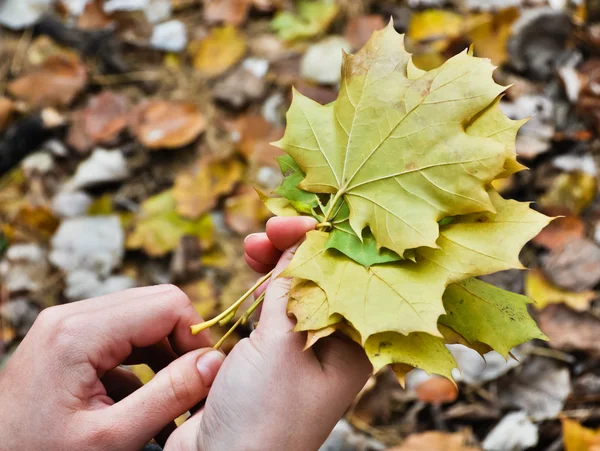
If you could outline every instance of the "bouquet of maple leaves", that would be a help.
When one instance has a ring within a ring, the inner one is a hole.
[[[491,79],[494,68],[489,60],[473,57],[471,50],[460,53],[432,71],[418,69],[404,48],[403,38],[391,25],[375,34],[356,55],[344,55],[340,93],[336,101],[323,106],[296,92],[289,110],[285,136],[276,145],[288,154],[278,160],[285,179],[272,198],[261,194],[267,207],[280,216],[309,215],[319,220],[317,230],[309,232],[283,275],[293,279],[287,311],[297,319],[296,331],[307,331],[307,347],[338,330],[362,346],[376,370],[390,364],[402,382],[407,372],[415,368],[450,378],[456,363],[446,344],[460,343],[482,354],[494,350],[506,357],[514,346],[535,338],[545,338],[528,314],[526,297],[499,289],[474,277],[513,268],[524,269],[518,258],[521,248],[551,220],[530,208],[529,204],[504,199],[492,188],[492,182],[526,168],[516,161],[515,136],[523,121],[508,120],[499,109],[499,99],[505,89]],[[211,322],[195,328],[196,332],[219,321],[221,325],[230,321],[247,295]],[[260,297],[236,324],[246,321],[264,297]]]

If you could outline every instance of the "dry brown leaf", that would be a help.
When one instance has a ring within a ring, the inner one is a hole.
[[[77,28],[85,30],[94,30],[106,28],[108,26],[112,23],[112,18],[104,12],[103,5],[103,0],[93,0],[87,4],[82,14],[77,18]]]
[[[447,378],[435,375],[432,375],[415,387],[415,391],[418,399],[424,402],[435,404],[450,403],[455,401],[458,395],[458,390],[455,384]]]
[[[173,148],[179,148],[191,144],[206,129],[206,118],[197,108],[194,104],[187,102],[181,102],[157,100],[144,102],[136,107],[131,117],[130,126],[132,132],[144,146],[150,149]]]
[[[106,91],[92,98],[88,103],[87,107],[74,115],[73,120],[67,136],[67,143],[81,152],[89,150],[95,145],[109,144],[113,144],[128,124],[130,104],[127,97],[110,91]]]
[[[253,0],[204,0],[204,18],[209,23],[217,23],[221,22],[236,26],[240,25],[246,21]]]
[[[537,244],[551,250],[563,246],[564,244],[572,239],[581,238],[585,235],[585,226],[581,219],[575,216],[568,216],[558,218],[553,221],[536,236],[532,241]]]
[[[400,446],[389,449],[389,451],[476,451],[481,448],[470,445],[472,441],[471,434],[466,431],[453,433],[440,432],[436,431],[430,431],[422,433],[413,434],[408,437],[404,443]]]
[[[366,15],[364,16],[360,16],[352,19],[347,23],[344,35],[346,39],[351,45],[354,50],[359,49],[365,45],[371,36],[373,32],[384,28],[386,25],[381,15]]]
[[[173,193],[176,203],[178,213],[189,218],[197,218],[214,207],[221,196],[229,193],[240,180],[244,171],[244,165],[237,160],[231,159],[220,161],[207,156],[199,160],[193,170],[180,174],[176,177]]]
[[[550,339],[549,343],[551,347],[568,352],[575,351],[583,351],[595,355],[600,355],[600,342],[598,338],[600,335],[600,320],[591,314],[584,312],[577,312],[561,304],[555,304],[547,307],[539,313],[538,318],[539,327]]]
[[[8,84],[8,91],[14,96],[26,102],[32,108],[68,106],[86,86],[88,78],[86,67],[77,56],[69,54],[50,56],[40,65]]]
[[[13,115],[14,105],[13,101],[6,97],[0,97],[0,132],[6,129]]]
[[[284,128],[274,126],[259,115],[248,115],[240,118],[236,125],[241,137],[239,144],[239,151],[250,163],[260,166],[269,166],[278,167],[275,158],[284,154],[281,150],[270,144],[271,142],[275,142],[283,136]]]
[[[212,29],[209,35],[199,43],[189,45],[193,55],[193,64],[196,70],[205,76],[211,78],[216,77],[224,73],[236,64],[245,54],[247,45],[245,38],[240,31],[231,26],[227,26]]]
[[[595,292],[591,290],[587,290],[582,292],[571,292],[560,288],[547,281],[543,274],[540,270],[532,270],[526,274],[525,289],[526,295],[535,301],[534,307],[537,309],[542,309],[548,305],[562,303],[578,311],[586,311],[596,296]]]
[[[268,218],[272,216],[270,212],[259,197],[254,189],[251,185],[245,184],[238,191],[236,195],[228,197],[226,201],[224,210],[226,223],[232,230],[241,235],[246,235],[250,233],[257,232],[264,227],[264,223]]]

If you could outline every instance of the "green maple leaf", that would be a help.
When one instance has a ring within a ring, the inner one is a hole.
[[[284,136],[276,145],[292,156],[307,176],[298,186],[305,191],[331,194],[335,200],[343,198],[350,208],[350,225],[358,237],[367,225],[380,245],[402,255],[408,249],[424,246],[435,248],[439,232],[438,221],[446,217],[494,209],[486,189],[491,181],[507,172],[506,167],[516,169],[514,151],[510,152],[505,143],[494,134],[499,132],[501,124],[495,124],[492,130],[486,130],[490,121],[488,111],[505,88],[492,81],[493,67],[489,60],[476,58],[464,52],[450,59],[439,68],[428,72],[421,72],[412,66],[409,54],[404,50],[403,39],[391,26],[375,33],[367,45],[355,55],[344,55],[340,93],[336,102],[323,106],[296,92],[287,117],[289,125]]]
[[[285,177],[281,185],[274,192],[288,200],[293,207],[300,213],[309,215],[313,214],[313,210],[318,206],[318,200],[317,195],[303,190],[297,187],[305,176],[301,169],[289,155],[286,155],[278,158],[278,162],[282,173]]]
[[[506,291],[476,279],[468,279],[456,284],[452,284],[446,289],[443,299],[446,314],[441,316],[439,320],[440,324],[451,328],[467,340],[470,344],[483,343],[507,358],[510,351],[513,347],[533,339],[547,339],[527,312],[527,307],[532,301],[527,297]]]
[[[355,328],[364,341],[373,334],[392,331],[405,335],[415,332],[424,332],[441,337],[437,327],[438,318],[445,313],[442,297],[447,285],[471,277],[513,268],[523,268],[517,257],[523,245],[548,223],[549,218],[529,208],[528,204],[503,199],[493,191],[489,191],[496,213],[485,212],[456,217],[451,223],[441,227],[439,249],[421,248],[416,250],[416,262],[404,261],[373,266],[366,268],[340,253],[327,249],[329,234],[317,231],[309,232],[306,240],[299,248],[284,275],[313,281],[326,293],[329,314],[340,314]]]

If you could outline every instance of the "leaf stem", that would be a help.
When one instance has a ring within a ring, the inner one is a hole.
[[[225,341],[236,329],[240,324],[245,324],[249,318],[263,301],[265,297],[264,291],[255,301],[242,317],[240,317],[221,339],[214,345],[214,349],[218,349],[222,346]]]
[[[324,228],[331,228],[331,224],[329,221],[331,217],[336,215],[332,214],[334,210],[336,205],[340,199],[344,192],[341,188],[340,191],[338,191],[330,202],[329,207],[325,213],[325,216],[320,224],[317,225],[317,229]]]
[[[227,309],[220,314],[214,318],[208,321],[191,326],[191,331],[193,335],[197,335],[199,333],[203,330],[207,329],[213,326],[226,317],[237,310],[242,303],[257,289],[273,275],[274,269],[267,274],[258,280],[253,287],[250,288],[246,293]]]

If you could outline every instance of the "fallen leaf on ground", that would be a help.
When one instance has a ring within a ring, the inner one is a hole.
[[[544,195],[539,198],[539,204],[543,211],[548,211],[555,215],[577,215],[593,201],[597,192],[597,182],[596,177],[581,171],[574,171],[560,174],[554,181],[550,189]]]
[[[13,101],[6,97],[0,97],[0,131],[4,131],[10,122],[13,113],[14,105]]]
[[[467,38],[474,44],[475,55],[491,59],[492,63],[499,66],[505,62],[508,57],[507,44],[509,38],[512,32],[513,24],[519,17],[520,12],[518,8],[508,8],[492,13],[485,12],[472,15],[467,18],[465,26]]]
[[[284,152],[270,143],[282,137],[284,131],[282,127],[275,126],[267,121],[260,115],[243,115],[237,122],[236,127],[239,131],[240,139],[238,146],[240,153],[248,160],[251,165],[262,166],[277,166],[276,157],[282,156]]]
[[[550,304],[562,303],[577,311],[586,311],[589,307],[591,303],[596,297],[596,293],[592,290],[588,290],[581,292],[572,292],[564,290],[548,282],[540,270],[533,270],[526,274],[525,289],[526,295],[535,301],[534,307],[539,310],[544,308]]]
[[[287,41],[310,38],[325,32],[338,13],[339,7],[334,3],[329,3],[323,0],[313,1],[301,0],[295,4],[295,13],[285,11],[278,13],[272,21],[271,25],[279,37]]]
[[[215,287],[209,280],[205,279],[193,282],[180,286],[181,290],[188,296],[199,315],[203,318],[209,318],[213,315],[214,311],[218,304],[218,299]]]
[[[562,246],[572,239],[585,237],[585,225],[579,217],[574,216],[558,217],[541,231],[532,241],[537,244],[551,250]]]
[[[581,292],[593,288],[600,280],[600,247],[594,242],[586,238],[571,239],[561,247],[553,249],[549,255],[542,262],[542,270],[549,280],[559,287],[568,290],[576,292]]]
[[[199,160],[191,171],[179,174],[176,178],[173,190],[173,196],[175,200],[177,212],[182,215],[189,218],[196,218],[213,208],[221,196],[230,193],[243,176],[244,165],[236,159],[216,160],[210,157],[204,157]]]
[[[238,26],[246,21],[250,7],[252,6],[253,0],[204,0],[204,18],[209,23],[214,23],[223,22],[231,25]]]
[[[431,49],[436,52],[441,52],[446,49],[452,39],[460,35],[463,29],[464,19],[462,16],[453,12],[442,10],[429,9],[424,11],[413,13],[411,19],[406,37],[415,44],[424,46]]]
[[[103,0],[91,0],[86,3],[84,10],[81,15],[77,18],[77,28],[84,30],[94,30],[103,29],[109,26],[113,21],[110,15],[106,14],[103,9]]]
[[[213,242],[213,224],[209,215],[204,215],[196,220],[189,220],[181,217],[176,211],[176,202],[170,189],[147,199],[142,205],[141,209],[134,221],[132,229],[127,238],[127,249],[142,249],[152,256],[162,256],[175,249],[182,237],[188,235],[196,237],[199,241],[202,248],[206,249],[210,248]]]
[[[598,338],[600,335],[600,320],[596,317],[586,312],[577,312],[563,305],[558,304],[548,306],[538,314],[538,322],[541,329],[550,339],[549,343],[551,347],[568,352],[575,351],[583,351],[595,355],[600,355],[600,342]]]
[[[414,389],[418,399],[424,402],[435,404],[438,404],[454,402],[458,396],[458,391],[457,387],[453,382],[446,378],[434,375],[419,383]]]
[[[387,451],[476,451],[481,449],[474,445],[474,441],[471,434],[468,431],[452,433],[435,431],[430,431],[411,435],[406,439],[402,445],[391,448]]]
[[[224,73],[241,60],[245,53],[247,44],[245,38],[240,31],[233,27],[229,26],[213,28],[208,36],[198,43],[189,45],[193,56],[193,64],[196,70],[205,76],[211,78],[216,77]]]
[[[192,143],[206,128],[206,118],[197,108],[194,104],[186,102],[176,102],[157,100],[143,102],[137,106],[132,113],[130,121],[130,126],[133,133],[144,146],[152,150],[164,148],[170,149],[183,147]]]
[[[8,91],[14,96],[26,102],[32,108],[36,108],[66,106],[72,103],[76,96],[85,88],[88,79],[86,66],[75,56],[70,54],[50,56],[41,65],[34,68],[29,72],[12,81],[8,85]]]
[[[257,232],[264,226],[264,222],[271,216],[271,214],[259,197],[254,189],[249,185],[243,185],[235,195],[228,197],[225,203],[225,221],[229,228],[241,235],[246,235],[250,233]]]
[[[373,32],[384,28],[386,24],[382,17],[379,15],[365,15],[351,19],[347,24],[344,32],[344,36],[349,43],[350,43],[353,50],[358,50],[366,44]]]
[[[77,117],[72,124],[69,130],[67,138],[67,142],[81,152],[86,151],[96,145],[114,144],[119,136],[126,128],[128,124],[130,106],[127,97],[110,91],[104,91],[104,92],[90,99],[87,106],[81,112],[76,113]]]
[[[600,450],[600,428],[598,429],[589,428],[585,427],[575,420],[564,418],[561,421],[562,425],[563,443],[565,447],[565,451],[596,451]]]

